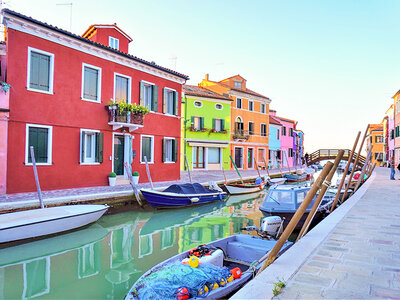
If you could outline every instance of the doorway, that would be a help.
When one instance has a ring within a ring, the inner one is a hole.
[[[118,175],[124,175],[124,162],[125,150],[124,152],[125,146],[125,140],[124,136],[120,135],[115,135],[114,138],[114,172]]]
[[[238,168],[243,168],[243,148],[239,148],[235,147],[235,154],[234,152],[235,160],[234,158],[235,163]]]
[[[254,149],[252,148],[248,148],[247,158],[248,162],[248,169],[253,169],[254,167],[253,160],[254,162]]]

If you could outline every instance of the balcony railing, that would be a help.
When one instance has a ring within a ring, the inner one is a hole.
[[[119,109],[109,109],[109,117],[108,124],[112,126],[113,126],[113,130],[116,130],[125,127],[129,128],[130,132],[139,128],[143,127],[143,114],[135,114],[130,112],[124,111],[121,112]]]
[[[233,135],[233,139],[237,140],[240,139],[245,139],[245,140],[249,139],[250,135],[249,131],[247,130],[234,129],[236,130],[235,131]]]

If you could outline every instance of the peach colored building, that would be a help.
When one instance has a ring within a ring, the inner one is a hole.
[[[247,80],[240,75],[236,75],[217,82],[210,80],[207,73],[204,80],[198,85],[221,95],[230,97],[233,101],[231,107],[231,137],[230,152],[238,168],[245,170],[255,168],[255,158],[260,166],[264,167],[264,162],[269,160],[268,154],[269,146],[269,105],[271,101],[268,97],[255,92],[247,88]],[[233,163],[230,168],[233,169]]]
[[[381,124],[369,124],[368,127],[368,132],[366,140],[366,150],[367,154],[370,148],[372,144],[373,147],[372,154],[372,160],[376,162],[377,165],[381,165],[383,163],[384,159],[384,134],[383,125]]]

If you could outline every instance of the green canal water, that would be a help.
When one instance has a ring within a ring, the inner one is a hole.
[[[122,299],[136,280],[146,271],[157,263],[183,251],[208,242],[241,232],[241,228],[247,224],[259,226],[262,215],[258,208],[262,202],[264,193],[247,196],[233,196],[224,201],[220,201],[206,205],[191,208],[145,212],[130,211],[103,216],[99,221],[83,229],[43,239],[1,248],[0,253],[0,299]]]

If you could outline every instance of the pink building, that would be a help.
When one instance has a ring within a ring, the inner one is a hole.
[[[7,134],[8,130],[9,110],[9,90],[10,86],[5,82],[5,72],[0,72],[0,135],[0,191],[0,195],[5,193],[6,189],[6,183],[7,161]],[[0,43],[0,70],[5,70],[6,59],[6,47],[5,43]]]
[[[288,166],[293,168],[294,164],[294,150],[293,150],[295,143],[294,137],[295,121],[281,117],[275,116],[279,120],[282,125],[281,143],[282,159],[284,168]]]

